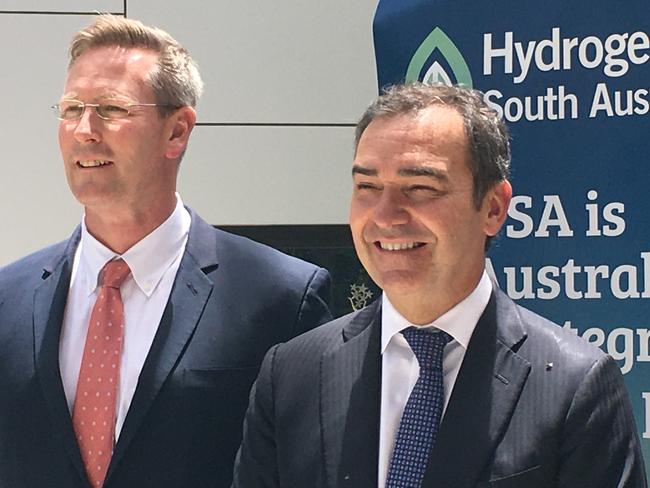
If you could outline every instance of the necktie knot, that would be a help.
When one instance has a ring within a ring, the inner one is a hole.
[[[402,331],[402,335],[404,336],[416,357],[421,369],[428,369],[441,368],[443,353],[445,345],[452,340],[450,335],[443,331],[433,331],[430,329],[425,329],[414,327],[410,327]]]
[[[108,262],[103,268],[100,273],[99,282],[99,287],[106,287],[117,288],[119,289],[124,280],[128,277],[131,271],[125,261],[121,259],[117,259]]]

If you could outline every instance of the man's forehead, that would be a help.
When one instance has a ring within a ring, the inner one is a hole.
[[[356,149],[359,154],[387,151],[400,151],[406,155],[411,152],[418,152],[444,146],[449,142],[462,146],[468,145],[463,117],[454,109],[443,106],[433,106],[416,113],[409,113],[386,117],[382,116],[375,119],[368,125],[361,135]]]
[[[142,77],[147,75],[156,64],[158,59],[157,53],[149,49],[108,45],[93,47],[85,51],[68,67],[67,80],[87,76],[135,76]]]
[[[384,172],[390,172],[402,176],[428,176],[437,178],[445,174],[448,167],[454,160],[466,161],[469,149],[463,119],[458,111],[450,107],[439,105],[434,105],[416,113],[410,113],[387,117],[379,117],[371,122],[361,136],[355,155],[353,174],[366,174]]]
[[[68,69],[64,87],[64,97],[73,98],[88,89],[93,89],[93,97],[109,98],[132,97],[134,89],[147,90],[147,79],[157,61],[157,54],[149,49],[114,46],[101,46],[90,48],[81,54]]]
[[[378,116],[369,123],[368,127],[380,132],[386,130],[410,132],[415,127],[422,127],[434,129],[452,127],[452,128],[463,127],[463,117],[457,108],[442,104],[433,104],[423,108],[402,113],[382,115]]]
[[[108,44],[89,47],[84,51],[72,62],[71,67],[75,65],[79,61],[91,57],[100,57],[106,62],[111,62],[117,60],[127,59],[131,62],[137,62],[143,59],[155,59],[159,56],[155,51],[149,48],[137,46],[125,46],[117,44]]]

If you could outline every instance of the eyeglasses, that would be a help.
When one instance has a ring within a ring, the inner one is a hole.
[[[66,121],[70,121],[79,120],[83,115],[87,107],[93,107],[99,117],[105,120],[121,120],[133,115],[133,107],[169,107],[170,105],[150,103],[127,103],[122,101],[110,100],[100,103],[86,103],[76,100],[63,100],[58,104],[56,104],[51,107],[59,120]]]

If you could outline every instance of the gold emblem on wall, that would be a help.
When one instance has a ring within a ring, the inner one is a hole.
[[[350,284],[350,295],[347,297],[354,312],[366,306],[369,300],[373,295],[372,291],[363,283],[361,284]]]

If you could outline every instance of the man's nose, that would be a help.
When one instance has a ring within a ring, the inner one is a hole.
[[[103,123],[102,119],[97,114],[93,107],[86,106],[80,118],[76,122],[76,126],[74,130],[75,138],[80,142],[94,141],[99,142],[101,139],[101,127]]]
[[[399,188],[385,187],[374,209],[374,219],[377,226],[386,228],[407,223],[410,219],[410,215],[408,209],[408,199]]]

